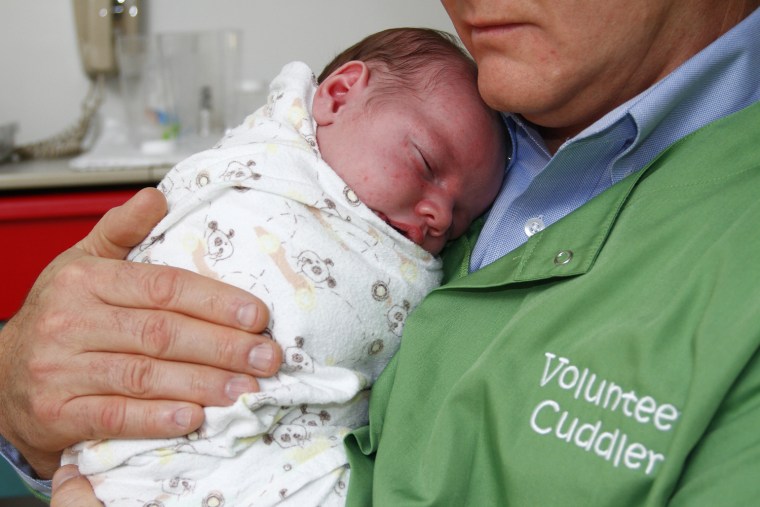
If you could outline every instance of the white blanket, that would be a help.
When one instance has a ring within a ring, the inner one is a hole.
[[[312,72],[302,63],[292,63],[272,82],[269,102],[212,148],[178,164],[159,185],[169,200],[170,212],[146,241],[131,253],[131,260],[180,266],[246,289],[271,305],[270,333],[284,350],[284,362],[276,378],[261,381],[262,392],[242,395],[232,407],[207,407],[206,422],[200,430],[182,438],[162,440],[116,440],[80,443],[67,452],[63,461],[77,463],[106,505],[144,506],[286,504],[302,506],[342,504],[348,473],[342,438],[349,430],[366,423],[367,391],[397,348],[406,314],[440,281],[440,261],[394,231],[358,200],[353,191],[320,159],[310,108],[316,85]]]

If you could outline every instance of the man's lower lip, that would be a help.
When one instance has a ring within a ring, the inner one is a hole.
[[[473,38],[479,37],[496,36],[510,33],[524,25],[513,22],[512,24],[495,25],[478,27],[473,27],[471,33]]]

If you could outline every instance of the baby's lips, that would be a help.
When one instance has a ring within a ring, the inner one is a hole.
[[[380,218],[382,220],[390,225],[389,221],[387,217],[384,213],[374,210],[372,210],[374,214]]]
[[[418,227],[409,226],[409,225],[396,222],[388,218],[384,213],[374,210],[373,211],[374,213],[391,227],[411,241],[418,245],[422,245],[425,235],[422,230]]]
[[[425,234],[420,227],[412,226],[405,224],[399,223],[389,220],[389,224],[403,235],[413,242],[418,245],[422,245],[425,238]]]

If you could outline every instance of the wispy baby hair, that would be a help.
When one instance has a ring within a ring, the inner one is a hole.
[[[477,66],[455,36],[443,31],[426,28],[410,28],[406,27],[383,30],[367,37],[337,55],[324,69],[318,77],[320,83],[341,66],[350,61],[357,60],[365,62],[373,73],[370,79],[374,79],[379,93],[397,91],[399,87],[418,92],[425,90],[437,81],[441,73],[456,70],[461,73],[461,77],[475,81],[477,74]]]

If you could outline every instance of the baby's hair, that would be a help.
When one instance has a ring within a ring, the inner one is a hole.
[[[477,74],[477,68],[475,62],[463,48],[456,37],[444,31],[426,28],[394,28],[378,32],[369,36],[340,53],[326,66],[318,78],[319,84],[341,66],[347,62],[357,60],[365,62],[372,72],[370,79],[375,81],[377,93],[381,95],[402,89],[417,93],[427,90],[430,85],[435,83],[443,72],[458,71],[461,77],[475,81]],[[421,81],[422,76],[427,79]]]

